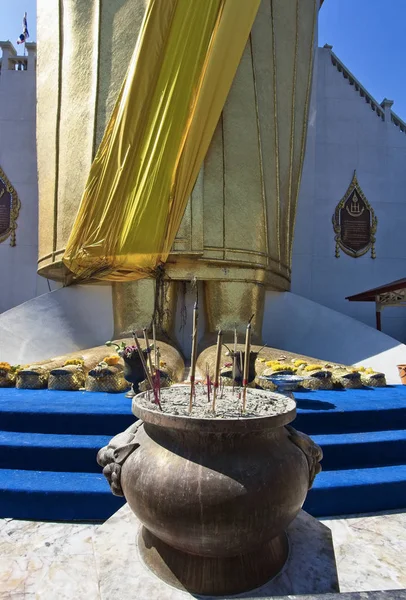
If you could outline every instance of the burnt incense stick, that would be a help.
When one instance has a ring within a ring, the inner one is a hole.
[[[251,323],[253,315],[248,323],[246,331],[245,350],[244,364],[243,383],[243,413],[246,409],[246,400],[247,388],[249,373],[250,354],[251,338]]]
[[[235,382],[236,375],[237,359],[237,347],[238,341],[237,330],[235,326],[234,333],[234,338],[233,359],[232,375],[233,383],[233,392],[234,394]]]
[[[197,335],[198,313],[198,305],[196,300],[193,311],[193,319],[192,342],[191,360],[190,377],[190,386],[189,413],[193,412],[192,411],[193,399],[194,395],[195,379],[196,364],[197,354]]]
[[[159,369],[158,352],[156,341],[156,330],[155,321],[153,321],[152,324],[153,341],[154,357],[155,368],[156,370]]]
[[[213,413],[215,412],[216,402],[219,384],[220,360],[221,362],[222,339],[222,331],[219,329],[217,339],[217,349],[216,354],[215,371],[214,382],[213,399],[213,403],[212,407]]]
[[[148,359],[148,365],[150,370],[151,376],[152,377],[154,373],[154,371],[152,361],[151,350],[147,333],[147,329],[143,327],[144,341],[145,339],[146,348]]]
[[[241,374],[240,383],[240,387],[241,387],[243,379],[243,374],[244,364],[243,357],[243,353],[240,349],[239,356],[240,354],[240,376]]]
[[[257,353],[258,356],[262,350],[266,347],[267,347],[267,344],[264,344]]]
[[[158,365],[158,367],[155,368],[155,375],[157,378],[157,386],[158,390],[159,400],[161,400],[161,379],[159,365],[160,365],[160,352],[158,347],[156,350],[156,358]]]
[[[211,396],[210,391],[211,393],[211,384],[210,380],[209,367],[208,363],[206,363],[206,383],[207,389],[208,403],[210,403]]]

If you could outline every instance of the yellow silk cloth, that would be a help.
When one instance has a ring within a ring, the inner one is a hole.
[[[166,261],[181,222],[184,211],[225,102],[261,0],[150,0],[139,37],[127,74],[105,133],[92,165],[76,219],[63,258],[65,265],[80,279],[90,278],[114,281],[132,280],[152,275],[157,266]]]

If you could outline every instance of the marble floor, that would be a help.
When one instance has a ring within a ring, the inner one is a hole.
[[[0,523],[0,599],[20,600],[24,599],[57,600],[101,600],[94,552],[93,534],[97,525],[86,524],[44,523],[2,519]],[[341,592],[398,589],[406,589],[406,512],[380,515],[356,516],[352,518],[335,518],[322,520],[332,531]],[[103,599],[102,600],[120,600],[119,598]]]

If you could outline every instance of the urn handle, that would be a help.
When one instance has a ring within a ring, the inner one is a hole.
[[[121,485],[121,470],[122,466],[127,459],[140,445],[135,439],[138,431],[143,424],[143,420],[139,420],[123,432],[113,437],[107,445],[98,451],[97,458],[98,464],[103,467],[103,474],[106,478],[110,486],[112,493],[117,496],[124,496]]]
[[[312,487],[315,477],[322,469],[320,462],[323,457],[323,452],[320,446],[319,446],[307,435],[298,431],[291,426],[287,425],[285,427],[288,432],[289,438],[305,455],[309,469],[309,490]]]

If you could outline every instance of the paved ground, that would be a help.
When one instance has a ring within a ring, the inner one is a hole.
[[[40,599],[53,600],[99,600],[98,576],[94,557],[93,534],[97,525],[85,524],[50,523],[22,521],[3,519],[0,523],[0,600]],[[406,512],[380,515],[356,516],[352,518],[339,519],[335,518],[321,520],[332,530],[341,592],[398,589],[406,588]]]

